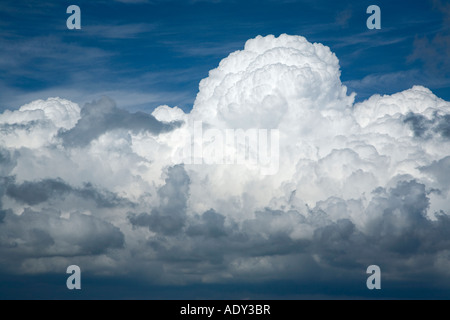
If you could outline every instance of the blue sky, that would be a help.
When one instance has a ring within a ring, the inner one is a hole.
[[[367,1],[210,1],[77,1],[82,13],[82,30],[67,30],[66,25],[66,8],[73,2],[7,1],[0,3],[0,35],[1,51],[0,109],[12,109],[36,99],[57,96],[70,99],[81,104],[104,95],[113,97],[122,108],[133,110],[152,110],[161,103],[190,110],[198,90],[198,83],[230,53],[243,48],[245,41],[258,35],[279,34],[303,35],[311,42],[320,42],[330,47],[340,60],[343,81],[361,102],[375,93],[389,94],[409,88],[416,84],[425,85],[441,98],[448,100],[450,96],[449,66],[446,57],[449,51],[449,14],[448,3],[440,1],[377,1],[382,13],[382,30],[370,30],[366,29],[366,8],[375,2]]]

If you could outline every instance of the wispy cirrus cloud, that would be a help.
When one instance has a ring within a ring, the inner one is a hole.
[[[83,28],[88,36],[92,37],[96,37],[99,39],[134,39],[145,36],[145,34],[153,31],[157,27],[153,24],[148,24],[143,23],[139,24],[123,24],[101,25],[89,25]]]

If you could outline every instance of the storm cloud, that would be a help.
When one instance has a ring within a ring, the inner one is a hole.
[[[437,134],[446,139],[450,139],[450,115],[441,115],[435,114],[431,120],[422,115],[418,114],[411,113],[405,117],[404,122],[410,125],[413,132],[416,137],[425,138],[433,138]]]
[[[82,188],[73,188],[60,179],[48,179],[37,182],[32,182],[26,181],[19,185],[14,183],[14,178],[7,179],[6,195],[9,197],[14,199],[19,202],[32,206],[46,202],[53,198],[60,198],[70,194],[74,195],[84,200],[92,200],[98,207],[107,208],[122,206],[131,206],[134,205],[125,199],[122,199],[113,193],[108,191],[100,191],[87,182]]]
[[[137,133],[143,131],[147,131],[155,134],[170,131],[180,126],[180,123],[165,124],[157,120],[151,115],[143,112],[131,113],[121,109],[117,108],[114,101],[106,97],[104,97],[99,100],[91,103],[87,103],[81,110],[80,119],[75,126],[69,130],[60,132],[59,136],[63,139],[63,146],[85,146],[98,137],[108,131],[116,129],[125,129]]]
[[[189,186],[190,182],[189,177],[182,166],[169,167],[168,176],[165,181],[165,185],[160,188],[157,193],[160,200],[160,205],[152,210],[151,214],[143,213],[137,216],[130,216],[130,222],[136,226],[146,226],[152,231],[169,235],[179,234],[181,232],[186,220],[186,214]]]
[[[425,283],[443,290],[448,289],[450,254],[450,177],[450,103],[439,98],[426,88],[419,85],[392,95],[375,95],[357,104],[341,82],[339,60],[329,48],[299,36],[260,36],[246,42],[244,49],[230,54],[201,83],[192,111],[186,113],[178,107],[160,106],[151,113],[122,111],[111,99],[104,97],[81,108],[75,103],[59,98],[35,101],[14,111],[6,111],[0,115],[0,271],[25,275],[53,273],[77,262],[89,274],[136,277],[157,285],[238,284],[283,281],[313,285],[345,288],[346,281],[364,279],[366,267],[373,264],[381,265],[386,281]],[[259,166],[186,163],[178,154],[196,144],[191,138],[194,124],[201,122],[205,129],[263,129],[279,131],[279,169],[274,175],[263,175]]]

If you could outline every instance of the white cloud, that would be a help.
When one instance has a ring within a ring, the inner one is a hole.
[[[177,283],[280,279],[302,279],[332,268],[338,268],[343,274],[381,260],[391,274],[411,263],[419,274],[423,255],[436,262],[435,272],[443,276],[442,265],[449,242],[449,204],[450,180],[446,178],[450,145],[450,103],[435,96],[430,90],[419,86],[388,96],[376,95],[363,102],[354,104],[354,97],[340,81],[339,61],[327,46],[309,43],[304,37],[282,35],[255,38],[247,42],[244,50],[232,53],[200,83],[200,89],[192,111],[188,115],[177,107],[160,106],[151,114],[133,114],[117,108],[111,100],[104,98],[80,108],[71,102],[57,98],[31,103],[14,112],[6,111],[0,116],[0,161],[3,167],[1,182],[0,248],[7,255],[14,255],[14,260],[0,259],[0,268],[11,268],[14,263],[21,264],[20,272],[32,272],[28,259],[40,257],[40,272],[52,271],[60,261],[53,263],[49,253],[91,255],[96,262],[84,262],[90,271],[102,273],[100,260],[108,259],[108,269],[112,274],[137,271],[153,281],[155,276],[144,271],[148,264],[157,269],[160,283]],[[241,165],[181,165],[173,161],[177,152],[193,143],[189,138],[194,121],[202,121],[205,128],[228,129],[277,129],[280,133],[280,166],[277,175],[264,176]],[[100,231],[103,245],[93,248],[85,243]],[[66,240],[59,229],[75,226]],[[13,225],[17,234],[6,232]],[[52,218],[43,214],[51,208]],[[105,245],[112,238],[114,246]],[[14,242],[18,250],[10,249]]]
[[[5,146],[17,149],[21,147],[32,148],[39,148],[45,145],[51,144],[53,139],[60,129],[70,129],[76,124],[80,117],[80,109],[77,104],[64,99],[54,98],[50,98],[45,101],[41,100],[34,101],[19,108],[19,110],[13,111],[6,110],[0,117],[0,127],[1,133],[0,140],[3,146]]]
[[[385,96],[375,95],[362,103],[356,104],[354,114],[359,124],[363,127],[375,124],[384,119],[398,118],[412,112],[413,113],[417,113],[430,118],[437,112],[442,113],[447,113],[449,110],[449,103],[433,95],[429,89],[419,86],[414,86],[413,88],[390,96]]]

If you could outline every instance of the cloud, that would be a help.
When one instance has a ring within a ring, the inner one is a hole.
[[[37,182],[32,182],[26,181],[18,185],[14,183],[14,178],[7,179],[6,190],[6,195],[11,198],[19,202],[32,206],[46,202],[53,198],[63,197],[71,194],[84,200],[90,200],[94,201],[97,207],[104,208],[110,208],[120,206],[125,204],[129,206],[133,205],[128,201],[122,199],[113,193],[106,191],[98,191],[95,187],[88,183],[81,188],[73,188],[60,179],[48,179]]]
[[[151,32],[156,26],[149,24],[127,24],[125,25],[105,25],[87,26],[82,29],[90,36],[99,38],[114,39],[131,39],[136,38],[140,35]]]
[[[357,98],[363,101],[371,97],[374,91],[376,92],[390,94],[410,88],[418,83],[430,83],[432,79],[425,78],[421,72],[413,69],[414,70],[403,71],[381,74],[370,74],[359,80],[351,80],[344,83],[351,91],[357,93]],[[385,92],[387,87],[392,92]]]
[[[437,114],[430,120],[423,116],[419,114],[410,113],[404,120],[404,122],[410,124],[411,128],[414,132],[414,135],[421,138],[434,137],[436,133],[440,134],[442,137],[447,139],[450,138],[450,115],[446,114],[441,116]]]
[[[278,127],[280,122],[287,118],[298,119],[306,113],[315,109],[322,109],[342,107],[353,104],[353,96],[347,97],[345,87],[341,85],[338,59],[328,48],[320,44],[312,44],[302,37],[291,38],[283,34],[278,39],[272,36],[256,38],[248,41],[243,52],[236,52],[221,62],[218,68],[211,71],[209,77],[201,81],[199,94],[197,96],[192,114],[195,119],[209,120],[209,118],[218,118],[210,121],[221,121],[237,128],[259,127],[268,128]]]
[[[81,110],[80,118],[75,127],[67,131],[61,131],[59,135],[63,140],[64,146],[85,146],[105,132],[116,129],[126,129],[135,132],[148,131],[157,134],[163,132],[172,130],[177,127],[180,123],[165,124],[158,121],[151,115],[141,112],[132,114],[124,110],[119,109],[111,99],[104,97],[101,100],[86,104]]]
[[[193,110],[188,113],[164,104],[151,113],[131,113],[121,109],[107,97],[82,106],[60,98],[36,101],[15,111],[6,111],[0,115],[0,205],[0,271],[19,274],[52,273],[76,262],[92,275],[139,276],[150,283],[168,285],[250,283],[281,281],[337,287],[346,295],[346,280],[358,281],[369,265],[380,264],[387,281],[413,282],[433,287],[448,289],[448,270],[450,183],[448,178],[450,141],[449,132],[450,102],[440,99],[425,87],[418,86],[390,95],[375,95],[357,104],[341,82],[339,60],[329,48],[299,36],[259,36],[247,42],[244,49],[230,54],[201,82]],[[194,146],[193,128],[200,120],[205,130],[256,129],[279,130],[279,171],[272,175],[262,175],[259,166],[184,163],[178,152]]]
[[[158,197],[161,203],[160,203],[159,207],[153,209],[150,215],[145,213],[135,216],[131,216],[130,219],[131,224],[138,226],[146,226],[152,231],[168,235],[174,235],[180,233],[185,223],[189,185],[190,183],[189,177],[182,166],[169,167],[168,177],[165,181],[165,185],[158,190]]]
[[[79,118],[80,110],[77,104],[64,99],[52,98],[45,100],[37,100],[25,105],[14,111],[6,110],[0,117],[0,129],[1,133],[0,140],[3,146],[17,148],[23,147],[32,148],[38,148],[50,144],[52,140],[60,129],[68,129],[74,126],[77,122]]]
[[[26,210],[19,217],[10,211],[4,212],[4,220],[0,227],[2,233],[0,237],[1,267],[21,272],[30,273],[39,272],[39,265],[27,264],[27,260],[36,260],[55,257],[69,257],[88,255],[94,256],[106,253],[108,249],[121,248],[124,243],[124,237],[118,228],[109,223],[90,216],[74,213],[67,219],[59,217],[57,212],[35,212],[31,210]],[[30,269],[26,270],[28,265]]]
[[[14,154],[7,150],[8,149],[0,148],[0,175],[3,177],[8,175],[17,164],[14,158],[15,158]]]
[[[431,164],[420,168],[420,170],[429,174],[430,174],[434,181],[438,182],[438,190],[442,189],[443,191],[447,191],[450,186],[450,179],[448,175],[442,174],[443,172],[447,172],[450,168],[450,156],[441,159],[437,161],[433,161]]]
[[[39,183],[26,182],[18,186],[13,184],[8,186],[6,193],[9,197],[13,198],[18,201],[25,203],[29,205],[35,205],[47,201],[51,197],[55,195],[61,195],[70,191],[70,187],[60,181],[56,180],[46,180]]]

